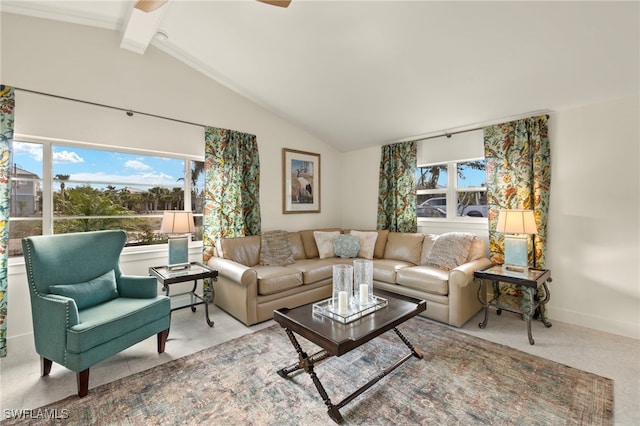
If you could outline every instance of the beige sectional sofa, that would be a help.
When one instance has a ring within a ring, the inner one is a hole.
[[[475,235],[457,233],[438,235],[414,233],[399,233],[381,230],[355,233],[362,248],[356,256],[372,258],[374,267],[374,289],[381,289],[427,301],[427,309],[422,315],[459,328],[482,308],[477,298],[478,284],[473,278],[473,272],[490,264],[483,241]],[[352,263],[354,259],[337,257],[322,238],[329,238],[329,245],[334,236],[348,234],[352,231],[337,228],[289,232],[285,234],[291,251],[289,260],[279,265],[261,265],[261,236],[252,236],[221,239],[218,243],[216,256],[209,260],[208,264],[219,272],[218,281],[214,284],[216,305],[247,325],[258,323],[273,318],[273,310],[285,307],[291,308],[331,297],[333,265],[340,263]]]

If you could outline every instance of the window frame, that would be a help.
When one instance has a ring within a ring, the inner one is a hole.
[[[475,157],[477,158],[461,159],[441,162],[418,164],[417,168],[425,168],[437,166],[446,166],[447,174],[447,188],[425,189],[416,189],[416,196],[426,194],[432,194],[435,196],[444,196],[446,199],[447,206],[457,206],[458,194],[464,192],[486,192],[486,186],[482,187],[478,187],[458,188],[458,179],[457,170],[458,164],[476,161],[485,161],[485,174],[486,172],[486,161],[484,157]],[[446,208],[446,217],[417,217],[418,223],[441,222],[452,222],[487,223],[488,217],[459,216],[457,207],[453,209]]]
[[[16,133],[13,137],[14,142],[38,144],[42,145],[42,176],[39,180],[42,184],[41,200],[42,206],[42,218],[20,217],[10,216],[9,222],[28,221],[42,221],[42,235],[54,235],[54,220],[66,220],[79,218],[75,216],[56,216],[54,210],[54,192],[53,187],[54,181],[53,152],[54,146],[61,147],[87,149],[117,153],[122,153],[147,156],[159,157],[182,160],[184,166],[183,171],[184,209],[191,206],[191,195],[193,187],[191,180],[191,171],[192,161],[204,162],[204,156],[200,156],[119,146],[75,141],[55,138],[32,136]],[[128,216],[128,218],[162,218],[164,212],[159,210],[157,214],[142,215],[138,214]],[[124,251],[138,251],[142,248],[153,246],[148,244],[140,246],[125,246]],[[92,219],[112,218],[115,216],[91,216]],[[204,214],[194,212],[194,219],[203,218]],[[203,244],[201,240],[190,242],[195,245]],[[18,258],[22,256],[12,256],[9,258]]]

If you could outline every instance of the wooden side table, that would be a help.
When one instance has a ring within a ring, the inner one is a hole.
[[[204,303],[205,309],[205,318],[207,323],[210,327],[214,327],[214,322],[210,319],[208,309],[208,301],[205,294],[201,295],[196,293],[197,281],[201,279],[208,279],[217,280],[218,272],[199,262],[191,262],[189,268],[178,270],[170,270],[165,266],[149,267],[149,274],[155,277],[162,284],[165,295],[170,297],[169,286],[172,284],[185,282],[194,280],[193,288],[188,293],[190,296],[190,304],[170,309],[172,312],[179,309],[190,307],[193,313],[196,311],[196,306]]]
[[[528,338],[531,345],[535,343],[531,330],[531,321],[537,310],[549,301],[551,295],[546,282],[551,282],[551,275],[550,270],[542,269],[529,269],[527,273],[520,273],[504,270],[501,264],[494,264],[486,268],[474,272],[474,277],[482,280],[478,292],[478,299],[484,306],[484,319],[478,326],[484,329],[488,321],[488,312],[490,306],[496,307],[498,316],[504,310],[527,316],[527,326]],[[529,300],[528,312],[521,305],[520,297],[500,293],[499,282],[510,283],[528,290]],[[489,300],[481,285],[487,281],[491,281],[493,286],[493,297]],[[553,325],[546,319],[544,309],[539,309],[541,319],[545,327],[549,328]],[[544,295],[540,297],[540,288],[544,288]]]

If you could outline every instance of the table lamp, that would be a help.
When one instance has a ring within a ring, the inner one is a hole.
[[[501,210],[499,213],[496,231],[506,234],[504,237],[504,260],[503,269],[513,272],[524,273],[528,273],[528,234],[537,234],[537,229],[534,214],[532,210]]]
[[[163,217],[160,232],[168,235],[168,261],[167,268],[170,270],[187,269],[190,265],[188,258],[188,250],[189,234],[195,232],[193,213],[189,211],[165,211]]]

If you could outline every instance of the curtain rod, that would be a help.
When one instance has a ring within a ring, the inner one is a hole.
[[[124,112],[130,117],[136,114],[175,122],[204,128],[211,127],[206,125],[159,115],[155,114],[138,111],[110,105],[78,99],[27,89],[16,87],[12,87],[16,90],[60,99],[82,103],[90,105],[108,108]],[[443,137],[451,138],[451,136],[478,130],[482,129],[490,124],[457,131],[445,132],[442,134],[423,137],[412,138],[412,140],[418,141],[427,140]],[[549,118],[549,114],[545,114],[547,118]],[[535,115],[535,112],[530,113]],[[522,114],[523,116],[527,114]]]
[[[537,115],[545,115],[548,120],[550,117],[548,113],[538,113],[534,111],[530,113],[521,114],[517,116],[508,117],[499,121],[495,121],[497,123],[489,122],[483,125],[476,125],[476,127],[455,131],[449,131],[451,132],[444,131],[440,134],[422,137],[418,136],[419,137],[404,138],[397,142],[408,141],[421,141],[445,137],[450,138],[454,135],[461,134],[474,131],[481,130],[488,126],[512,121],[527,117],[531,117]]]
[[[33,90],[16,87],[12,87],[16,90],[34,94],[46,96],[76,102],[112,109],[124,112],[130,117],[136,114],[142,115],[155,118],[162,119],[179,123],[205,128],[210,126],[173,118],[150,113],[143,112],[110,105],[62,96]]]

